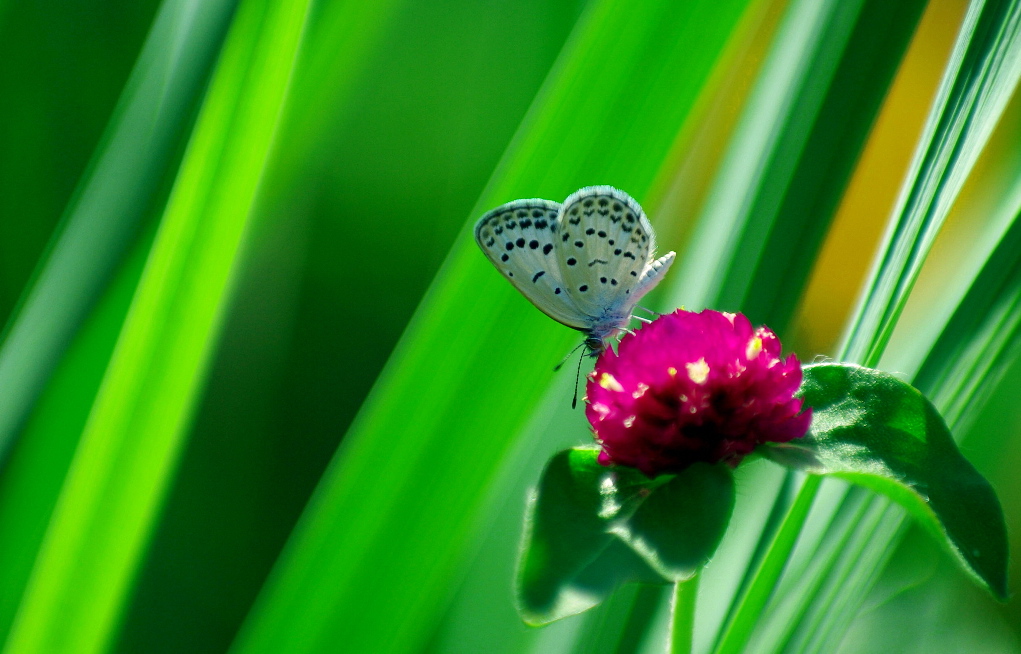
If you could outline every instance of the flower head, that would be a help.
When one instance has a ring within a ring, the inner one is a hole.
[[[757,446],[766,442],[786,442],[805,435],[811,420],[811,409],[802,411],[802,400],[793,397],[802,380],[801,365],[794,355],[781,359],[781,344],[775,333],[765,327],[754,328],[744,315],[705,310],[699,313],[677,310],[622,338],[616,354],[609,348],[601,355],[588,379],[586,414],[602,447],[599,463],[635,467],[649,477],[678,472],[697,461],[738,463]]]

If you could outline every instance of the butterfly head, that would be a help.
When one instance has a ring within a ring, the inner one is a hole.
[[[584,344],[588,351],[588,356],[595,358],[602,354],[606,349],[605,343],[602,337],[588,333],[587,332]]]

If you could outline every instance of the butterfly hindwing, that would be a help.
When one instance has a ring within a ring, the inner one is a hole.
[[[561,204],[541,199],[522,199],[505,204],[486,213],[475,225],[475,238],[481,248],[494,265],[514,287],[549,317],[570,327],[581,330],[587,327],[584,314],[565,291],[558,264],[557,219]]]
[[[627,194],[607,185],[582,188],[568,198],[561,209],[558,246],[564,247],[564,254],[559,259],[562,278],[575,304],[590,316],[598,317],[613,307],[625,308],[628,315],[638,298],[630,299],[650,262],[655,243],[651,226],[640,206]]]

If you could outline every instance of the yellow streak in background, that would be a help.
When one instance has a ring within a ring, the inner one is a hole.
[[[792,343],[803,359],[809,359],[814,353],[831,353],[853,308],[872,261],[872,254],[877,248],[910,162],[967,6],[965,0],[933,0],[927,8],[873,129],[816,263],[794,322]]]
[[[661,218],[670,217],[656,222],[660,240],[679,252],[689,237],[726,150],[727,143],[731,137],[775,35],[777,27],[787,5],[788,0],[760,0],[751,4],[735,30],[699,96],[698,100],[674,141],[657,177],[642,203],[650,215]]]

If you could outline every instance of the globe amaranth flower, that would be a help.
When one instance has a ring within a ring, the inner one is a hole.
[[[586,412],[602,450],[598,460],[604,465],[630,465],[651,478],[664,473],[676,473],[696,462],[737,464],[758,445],[767,442],[786,442],[805,435],[811,420],[811,409],[802,410],[802,401],[793,397],[802,380],[801,365],[794,355],[781,359],[781,342],[767,327],[753,328],[746,316],[707,310],[697,313],[679,310],[661,317],[622,339],[616,353],[610,348],[601,355],[587,383]]]

